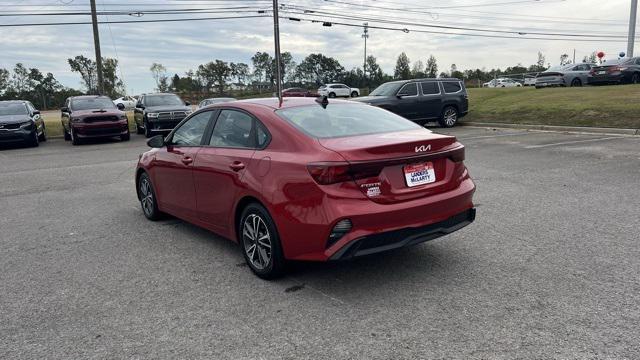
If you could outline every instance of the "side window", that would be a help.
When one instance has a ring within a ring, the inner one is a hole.
[[[460,83],[456,82],[443,82],[443,87],[446,93],[455,93],[461,91],[462,88],[461,87]]]
[[[210,141],[209,145],[219,147],[250,148],[255,148],[255,136],[253,132],[253,126],[254,122],[252,117],[243,112],[232,110],[222,110],[215,125]]]
[[[440,94],[440,89],[438,84],[439,83],[434,81],[432,82],[423,82],[421,83],[422,93],[424,95],[433,95]]]
[[[409,83],[405,85],[404,85],[398,93],[399,96],[416,96],[418,95],[417,88],[417,83]]]
[[[268,143],[270,139],[270,136],[263,124],[259,123],[261,122],[256,122],[257,148],[264,148]]]
[[[195,115],[180,126],[173,134],[171,141],[172,145],[183,146],[199,146],[208,124],[212,113],[211,111],[206,111]]]

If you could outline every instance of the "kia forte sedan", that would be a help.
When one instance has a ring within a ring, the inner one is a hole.
[[[472,199],[475,187],[464,164],[465,148],[454,137],[436,134],[384,109],[349,101],[302,98],[287,98],[280,106],[277,99],[253,99],[212,106],[199,110],[181,122],[166,138],[155,136],[147,143],[153,148],[140,156],[135,177],[137,192],[144,215],[152,221],[167,213],[210,230],[239,243],[247,264],[257,276],[268,279],[282,274],[287,260],[327,261],[349,259],[425,242],[458,230],[474,221],[475,211]]]
[[[11,101],[0,101],[0,144],[20,142],[32,146],[39,146],[39,142],[46,141],[46,131],[44,121],[39,112],[30,101],[13,100]]]

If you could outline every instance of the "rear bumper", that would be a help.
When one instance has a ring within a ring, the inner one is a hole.
[[[602,84],[619,83],[623,81],[625,77],[623,73],[618,73],[620,74],[605,75],[595,76],[589,76],[588,80],[588,84]]]
[[[330,260],[345,260],[353,258],[415,245],[449,234],[462,228],[470,224],[475,220],[476,212],[476,208],[472,208],[447,219],[433,224],[419,227],[406,228],[363,237],[355,240],[349,243],[331,256]]]
[[[553,79],[549,80],[544,80],[536,81],[535,86],[535,87],[539,88],[544,87],[549,87],[566,86],[564,79]]]
[[[109,121],[89,123],[72,123],[72,127],[75,132],[75,135],[79,138],[89,138],[112,137],[128,134],[128,123],[125,119],[120,121]]]

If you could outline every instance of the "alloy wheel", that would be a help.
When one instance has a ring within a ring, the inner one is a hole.
[[[154,209],[154,202],[153,193],[151,189],[151,185],[149,181],[146,177],[143,177],[140,182],[139,188],[140,194],[140,199],[143,210],[147,216],[152,216]]]
[[[445,111],[444,116],[444,120],[447,126],[451,127],[451,126],[455,125],[455,124],[457,120],[457,113],[455,109],[451,108],[450,108]]]
[[[264,269],[270,265],[272,254],[272,248],[271,235],[265,222],[258,214],[251,214],[246,217],[242,227],[242,236],[245,252],[252,266],[259,270]]]

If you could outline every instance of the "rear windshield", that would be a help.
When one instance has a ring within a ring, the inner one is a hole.
[[[146,106],[153,107],[153,106],[174,105],[184,105],[183,101],[177,96],[168,94],[169,95],[158,95],[146,96],[144,101]]]
[[[71,108],[74,110],[82,110],[103,109],[108,109],[115,108],[114,103],[108,98],[82,98],[80,99],[72,99],[71,104]]]
[[[370,134],[411,130],[421,128],[412,122],[392,113],[373,106],[361,104],[330,104],[325,108],[319,105],[313,105],[283,109],[276,111],[277,114],[305,133],[316,138],[330,138],[354,136]]]

